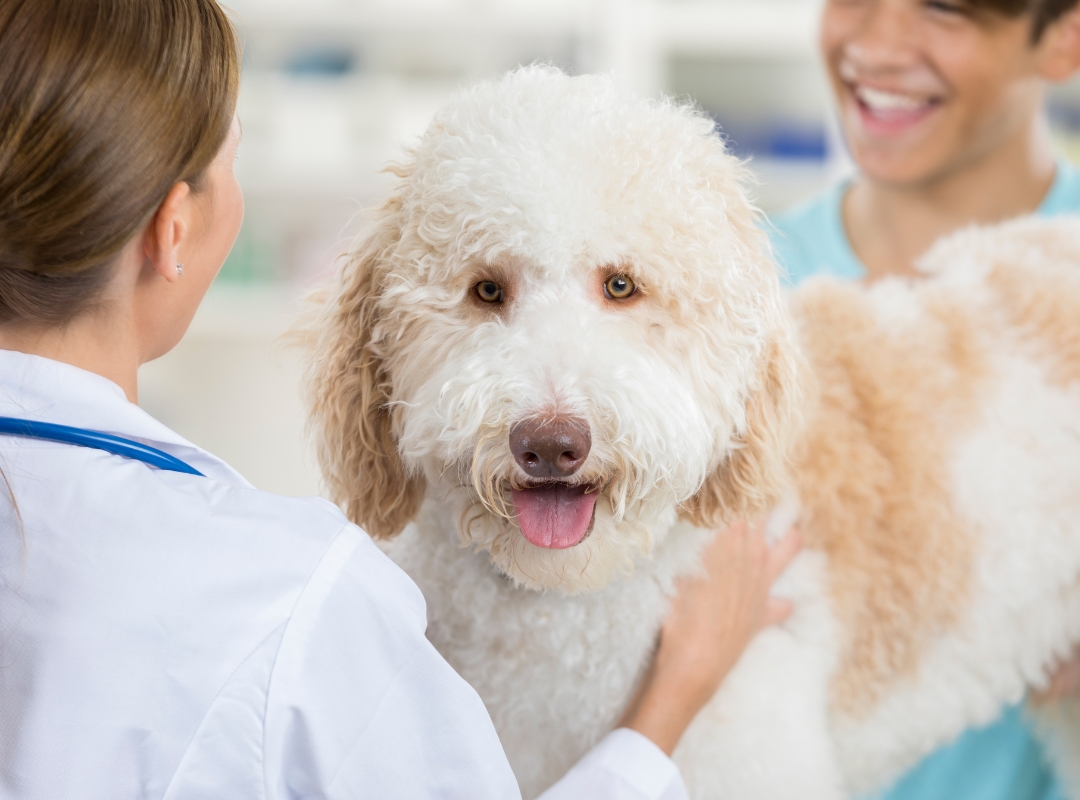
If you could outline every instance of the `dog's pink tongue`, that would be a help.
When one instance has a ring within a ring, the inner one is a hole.
[[[588,493],[586,485],[573,487],[554,485],[554,486],[511,491],[518,524],[525,538],[535,546],[554,549],[566,549],[579,543],[587,532],[591,522],[596,499],[596,492]]]

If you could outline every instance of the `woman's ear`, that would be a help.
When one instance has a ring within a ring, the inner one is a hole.
[[[693,497],[683,505],[679,515],[698,526],[716,528],[738,519],[759,517],[772,511],[789,487],[788,478],[789,458],[801,420],[801,410],[807,369],[795,345],[790,330],[785,328],[769,343],[754,386],[746,403],[746,423],[735,445]]]
[[[392,199],[383,210],[385,215],[378,226],[349,257],[336,287],[327,297],[319,314],[308,326],[314,354],[308,371],[312,426],[316,429],[318,459],[332,496],[350,518],[375,538],[388,538],[400,532],[417,513],[425,492],[424,477],[408,472],[398,453],[389,406],[391,377],[385,369],[380,336],[381,301],[390,256],[400,237],[400,202]]]
[[[143,253],[153,270],[170,283],[179,279],[181,274],[177,267],[183,260],[179,253],[189,233],[190,225],[186,215],[191,195],[190,186],[183,181],[174,185],[156,211],[147,228],[143,248]]]
[[[1037,68],[1040,75],[1048,81],[1059,83],[1069,80],[1080,70],[1080,6],[1079,4],[1059,18],[1045,30],[1036,47]]]

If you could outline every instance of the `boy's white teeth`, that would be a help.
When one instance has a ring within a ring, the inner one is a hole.
[[[879,111],[914,111],[926,105],[927,101],[907,95],[878,90],[863,86],[858,86],[855,90],[856,97],[871,109]]]

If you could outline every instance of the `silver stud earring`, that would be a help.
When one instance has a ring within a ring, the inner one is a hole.
[[[182,277],[184,274],[184,266],[181,262],[176,265],[176,272],[179,277]]]

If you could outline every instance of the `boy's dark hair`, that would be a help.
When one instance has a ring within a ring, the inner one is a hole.
[[[1047,29],[1062,16],[1074,8],[1080,0],[969,0],[969,5],[975,9],[996,12],[1014,18],[1028,13],[1032,19],[1032,42],[1038,42]]]

